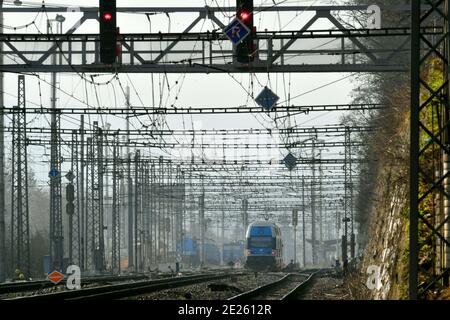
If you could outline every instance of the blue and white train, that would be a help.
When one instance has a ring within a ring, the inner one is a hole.
[[[276,224],[268,222],[255,222],[250,224],[247,230],[246,237],[246,267],[256,271],[275,271],[283,268],[283,246],[280,229]]]

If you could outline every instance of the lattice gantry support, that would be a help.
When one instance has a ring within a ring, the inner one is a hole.
[[[54,108],[51,115],[51,160],[49,176],[50,178],[50,249],[52,266],[54,270],[62,271],[63,265],[64,250],[63,245],[64,240],[63,233],[62,207],[61,190],[61,161],[60,138],[59,132],[60,126],[60,116],[55,108]],[[55,95],[51,103],[55,104]]]
[[[142,179],[140,161],[140,150],[137,150],[135,156],[134,196],[134,241],[135,265],[136,271],[140,271],[142,268],[142,254],[141,256],[142,238],[141,234],[142,228]]]
[[[80,203],[80,182],[79,157],[79,153],[78,130],[74,130],[72,133],[71,164],[71,168],[70,173],[67,177],[69,181],[73,184],[74,188],[74,192],[75,200],[73,201],[74,207],[73,213],[69,215],[69,258],[70,263],[81,266],[81,238]],[[67,208],[66,211],[69,214]]]
[[[150,246],[151,250],[150,257],[150,263],[155,263],[157,260],[157,230],[158,226],[157,221],[158,223],[157,216],[157,201],[156,197],[157,193],[157,186],[156,165],[152,162],[150,169],[150,182],[151,188],[150,192],[151,196],[150,209],[150,242],[151,240]]]
[[[175,230],[176,238],[176,251],[181,258],[182,253],[182,247],[184,230],[183,226],[185,206],[185,173],[181,170],[181,166],[177,165],[176,178],[177,176],[176,183],[176,204],[177,208],[176,213],[176,232]]]
[[[142,191],[143,197],[143,233],[142,233],[144,249],[142,250],[143,254],[143,262],[146,267],[150,266],[151,248],[151,194],[150,170],[150,166],[148,161],[144,162],[143,175],[144,176],[143,181]]]
[[[92,197],[91,195],[92,207],[93,245],[94,254],[93,252],[95,269],[97,271],[103,271],[105,268],[105,255],[104,232],[104,218],[103,179],[104,175],[103,160],[103,134],[102,129],[98,126],[98,122],[93,122],[94,132],[95,130],[93,141],[93,158],[92,156],[93,163],[91,167],[92,181]]]
[[[118,134],[114,137],[113,150],[113,166],[112,173],[113,177],[112,204],[112,261],[111,265],[113,274],[119,274],[121,270],[120,261],[120,247],[121,243],[120,238],[121,223],[120,216],[120,208],[121,204],[120,199],[120,183],[121,173],[119,169],[119,164],[118,159],[120,158],[119,149],[119,136]]]
[[[93,168],[95,165],[93,157],[93,144],[92,137],[88,137],[86,145],[87,145],[86,168],[86,181],[85,210],[86,214],[85,225],[85,262],[86,270],[91,271],[95,269],[94,262],[94,237],[93,222],[94,218],[93,215],[94,213],[92,208],[93,204],[93,200],[92,196],[93,192],[93,177],[92,173],[94,169]]]
[[[15,109],[17,110],[13,115],[12,152],[12,177],[11,200],[11,267],[13,274],[17,269],[26,276],[26,278],[30,277],[30,243],[29,220],[28,185],[27,154],[27,145],[25,103],[25,77],[21,75],[18,79],[18,104]]]
[[[436,0],[430,1],[419,0],[412,1],[411,80],[411,136],[410,181],[410,230],[409,299],[429,298],[433,292],[444,286],[448,286],[450,265],[450,153],[449,81],[449,11],[449,0]],[[421,28],[425,26],[441,27],[445,30],[442,36],[431,37],[426,35]],[[439,199],[440,203],[435,207],[434,200]],[[425,11],[424,6],[430,6]],[[436,261],[440,262],[436,268]],[[440,206],[442,210],[435,209]]]
[[[345,178],[344,195],[344,216],[343,220],[344,226],[344,234],[342,240],[342,256],[344,272],[347,273],[348,271],[348,250],[349,240],[348,223],[351,221],[350,216],[350,191],[351,179],[350,181],[351,173],[351,164],[350,166],[351,160],[350,138],[351,131],[347,126],[345,134],[345,149],[344,151],[345,155],[344,174]]]

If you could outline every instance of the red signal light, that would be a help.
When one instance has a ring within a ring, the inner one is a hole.
[[[240,20],[244,22],[250,18],[250,13],[245,11],[244,11],[240,13]]]
[[[103,19],[106,21],[111,21],[113,17],[111,13],[106,13],[103,15]]]

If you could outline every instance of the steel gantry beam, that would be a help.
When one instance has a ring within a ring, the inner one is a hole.
[[[124,130],[119,129],[115,130],[103,130],[104,134],[108,136],[112,136],[119,134],[134,136],[144,136],[155,139],[161,136],[194,136],[226,136],[235,135],[239,136],[248,135],[267,135],[271,136],[276,135],[301,135],[305,134],[309,135],[322,134],[341,134],[345,133],[345,127],[337,125],[328,125],[330,126],[306,127],[295,127],[284,129],[256,129],[205,129],[193,130],[189,129],[185,130],[170,130],[172,129],[162,130],[156,129],[154,130],[145,128]],[[349,127],[350,132],[361,133],[377,131],[377,127],[365,126],[356,126],[352,127]],[[26,129],[29,134],[47,134],[50,132],[48,128],[38,127],[32,127],[28,126]],[[69,135],[75,129],[65,128],[61,128],[60,133],[64,135]],[[89,134],[93,133],[93,129],[83,129],[79,133]],[[11,132],[12,127],[5,127],[5,132]]]
[[[204,6],[204,7],[153,7],[136,6],[134,7],[118,7],[116,12],[125,13],[140,13],[144,14],[157,13],[201,13],[208,14],[213,13],[236,12],[236,7],[231,6],[217,7]],[[325,11],[330,11],[334,12],[341,11],[356,11],[367,10],[368,5],[332,5],[310,6],[290,6],[279,5],[275,6],[255,6],[254,11],[258,13],[261,12],[271,12],[275,13],[282,12]],[[38,4],[36,3],[34,7],[30,5],[26,7],[21,7],[16,5],[3,7],[3,12],[8,13],[36,13],[40,12],[55,13],[76,12],[98,14],[98,7],[73,7],[54,5]],[[380,5],[382,10],[407,13],[411,11],[411,7],[407,5]],[[426,5],[421,9],[426,10],[431,6]]]
[[[99,63],[99,35],[89,34],[76,34],[77,29],[87,20],[98,19],[98,12],[92,9],[83,11],[82,16],[76,24],[63,35],[47,34],[0,34],[0,42],[4,44],[2,53],[6,59],[0,69],[5,72],[77,72],[81,73],[102,72],[133,73],[206,73],[328,72],[393,72],[406,71],[409,67],[396,58],[403,55],[410,38],[410,28],[364,29],[346,29],[332,13],[339,11],[339,7],[323,6],[311,11],[313,15],[300,29],[293,31],[269,31],[257,32],[255,38],[257,42],[257,58],[250,65],[237,63],[233,56],[233,46],[226,36],[220,31],[226,23],[214,16],[217,10],[207,7],[197,11],[198,15],[182,33],[124,34],[120,36],[120,54],[116,65],[108,66]],[[392,47],[382,49],[363,44],[363,39],[371,38],[375,40],[381,37],[391,37]],[[211,19],[219,28],[210,32],[198,33],[190,32],[204,19]],[[312,48],[314,39],[330,40],[331,44],[319,51]],[[317,30],[311,29],[318,20],[326,20],[333,29],[327,30]],[[433,27],[420,30],[425,34],[442,35],[442,29]],[[61,64],[55,65],[50,62],[55,55],[64,57]],[[299,7],[285,7],[285,11],[297,12]],[[39,10],[46,12],[51,9],[44,6]]]
[[[158,114],[163,115],[201,114],[237,114],[260,113],[268,113],[272,114],[283,113],[306,114],[313,112],[348,111],[363,111],[384,109],[386,107],[381,104],[334,104],[330,105],[276,106],[269,112],[260,107],[237,106],[237,107],[230,106],[224,107],[175,107],[171,108],[149,107],[140,107],[132,106],[125,108],[108,107],[96,108],[89,108],[79,107],[59,109],[58,112],[62,115],[74,114],[95,115],[102,114],[133,117],[145,116]],[[25,113],[36,114],[44,114],[49,113],[52,109],[43,107],[41,108],[27,108]],[[10,107],[4,107],[4,113],[14,113],[14,108]]]
[[[417,0],[412,3],[411,78],[411,131],[410,174],[410,198],[409,291],[410,299],[430,298],[435,290],[449,285],[450,257],[450,154],[449,146],[450,140],[449,65],[450,54],[449,25],[449,0],[435,0],[431,1]],[[422,27],[431,23],[444,29],[444,34],[437,37],[431,37],[423,33]],[[423,10],[424,5],[432,5],[428,10]],[[438,120],[430,120],[432,115],[436,115]],[[434,71],[438,76],[429,75]]]

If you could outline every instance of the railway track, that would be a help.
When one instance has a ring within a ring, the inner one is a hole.
[[[35,280],[37,281],[17,282],[0,284],[0,294],[16,293],[44,289],[54,287],[56,285],[48,280]],[[109,276],[87,277],[83,277],[83,285],[96,283],[109,282],[131,281],[138,280],[148,279],[148,275],[131,275],[129,276]],[[57,285],[66,285],[66,279],[64,279]]]
[[[208,281],[222,279],[232,276],[244,275],[244,273],[231,273],[229,272],[225,273],[205,274],[173,278],[153,280],[147,280],[130,283],[126,283],[88,288],[77,290],[70,290],[53,293],[13,298],[6,300],[21,301],[25,300],[30,301],[57,300],[84,300],[107,299],[117,299],[135,296],[141,294],[153,292],[161,290],[174,288]]]
[[[322,270],[311,270],[313,271],[302,273],[290,273],[278,280],[232,297],[227,300],[288,300],[295,299],[301,292],[303,290],[312,283],[314,276]]]

